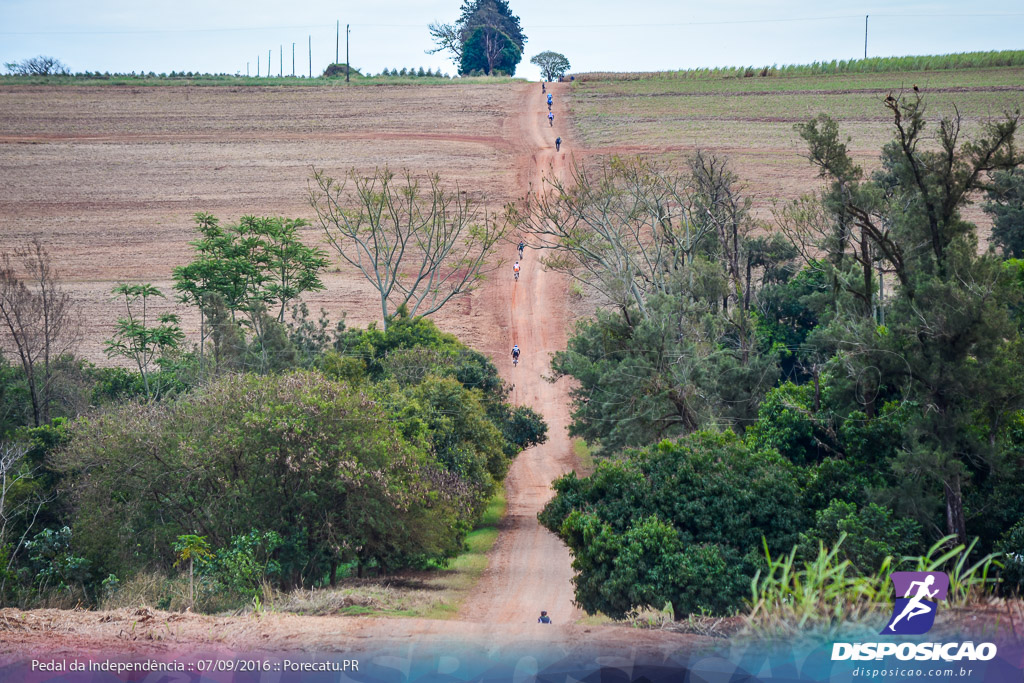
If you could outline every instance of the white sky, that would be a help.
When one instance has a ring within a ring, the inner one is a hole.
[[[992,0],[982,3],[899,0],[808,2],[780,0],[709,2],[654,0],[509,0],[528,38],[525,56],[516,75],[537,79],[540,73],[527,59],[544,49],[565,53],[575,71],[638,71],[710,66],[785,64],[862,57],[864,50],[864,15],[869,14],[868,56],[930,54],[1024,48],[1024,4],[1017,0]],[[433,21],[454,22],[462,0],[365,0],[358,2],[231,0],[178,0],[174,2],[133,0],[0,0],[0,62],[16,61],[41,54],[56,57],[75,71],[187,71],[238,73],[255,75],[258,58],[262,75],[266,75],[268,49],[273,75],[280,71],[283,44],[285,74],[292,72],[293,41],[296,74],[309,73],[308,40],[311,35],[314,76],[335,57],[335,22],[341,20],[340,61],[345,57],[344,26],[351,23],[351,63],[365,72],[401,67],[440,68],[454,74],[454,65],[443,56],[423,53],[432,46],[426,26]]]

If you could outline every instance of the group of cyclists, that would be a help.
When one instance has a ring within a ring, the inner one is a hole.
[[[553,98],[551,93],[546,93],[546,86],[544,82],[542,82],[542,94],[546,94],[546,100],[548,109],[548,113],[547,117],[549,122],[549,127],[553,127],[554,114],[552,110]],[[556,151],[560,150],[561,139],[560,136],[556,138],[555,143]]]
[[[513,347],[511,352],[513,365],[517,366],[520,353],[520,350],[517,343]],[[520,263],[518,259],[513,266],[514,281],[518,282],[520,271]],[[523,257],[525,248],[525,242],[521,240],[517,247],[520,261]]]

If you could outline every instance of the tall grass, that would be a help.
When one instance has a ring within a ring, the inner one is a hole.
[[[843,538],[831,549],[820,547],[817,556],[808,562],[797,562],[795,548],[786,556],[774,559],[765,547],[767,569],[756,574],[751,584],[752,597],[747,617],[747,632],[758,637],[794,637],[808,633],[833,637],[841,633],[878,632],[891,610],[892,600],[889,576],[892,571],[944,571],[949,575],[950,583],[946,604],[951,607],[961,607],[982,596],[994,587],[996,579],[991,576],[992,568],[999,566],[995,555],[989,554],[971,564],[971,554],[977,541],[950,547],[955,536],[940,539],[921,557],[904,557],[898,563],[890,557],[872,574],[859,574],[848,560],[840,560],[838,554]]]
[[[576,78],[581,81],[668,79],[707,79],[803,76],[833,74],[914,72],[1024,66],[1024,50],[1006,50],[1000,51],[958,53],[943,55],[909,56],[826,61],[800,65],[740,66],[689,69],[675,71],[626,73],[604,72],[577,73]]]

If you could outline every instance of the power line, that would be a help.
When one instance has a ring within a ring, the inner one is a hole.
[[[846,19],[860,19],[864,14],[803,17],[747,19],[677,22],[585,24],[546,24],[528,25],[526,29],[641,28],[675,27],[781,23]],[[112,35],[145,34],[202,33],[284,30],[329,29],[329,24],[308,24],[310,25],[197,28],[159,29],[135,29],[78,31],[0,31],[1,36],[54,35]],[[939,14],[876,14],[875,17],[924,19],[931,18],[993,18],[1024,17],[1024,12],[1014,13],[961,13]],[[424,24],[360,23],[356,26],[375,28],[425,28]]]

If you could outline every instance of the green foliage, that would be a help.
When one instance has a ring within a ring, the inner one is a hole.
[[[879,621],[883,624],[891,605],[890,573],[897,570],[918,571],[945,571],[951,578],[947,601],[950,607],[960,607],[994,587],[996,559],[991,553],[971,563],[975,543],[952,546],[953,536],[947,536],[939,540],[920,556],[884,560],[879,566],[865,573],[857,572],[848,560],[840,556],[841,540],[832,548],[821,546],[809,560],[798,560],[796,547],[788,555],[774,556],[766,550],[767,567],[751,581],[751,607],[747,618],[749,631],[760,637],[790,638],[812,632],[825,638],[848,637],[853,633],[877,634]]]
[[[199,536],[192,534],[181,534],[175,541],[172,546],[176,556],[174,566],[178,566],[183,563],[195,564],[197,561],[201,564],[212,557],[208,542],[205,537]]]
[[[233,537],[229,545],[208,556],[201,565],[199,574],[214,581],[229,592],[251,599],[260,595],[263,584],[277,582],[283,569],[273,555],[285,544],[284,539],[276,532],[260,532],[253,530],[246,534]]]
[[[592,476],[579,480],[573,472],[555,482],[556,495],[538,516],[542,524],[560,535],[573,552],[577,601],[590,612],[599,610],[620,618],[646,606],[659,609],[672,602],[676,619],[700,610],[723,615],[739,607],[745,586],[753,575],[753,564],[743,558],[756,550],[763,537],[774,550],[791,547],[804,523],[795,469],[775,454],[751,451],[732,433],[698,432],[676,442],[667,441],[640,451],[628,451],[618,460],[601,462]]]
[[[431,33],[438,45],[438,50],[451,50],[459,64],[459,74],[470,75],[477,72],[490,75],[514,75],[527,39],[521,28],[519,18],[512,13],[507,0],[464,0],[459,20],[453,25],[431,25]]]
[[[856,74],[979,69],[1020,66],[1024,65],[1024,50],[1005,50],[1001,51],[954,53],[950,54],[889,57],[873,57],[864,59],[836,60],[803,64],[738,67],[734,66],[692,69],[652,73],[608,74],[585,74],[580,77],[592,80],[660,78],[669,79],[716,79],[758,76],[763,77],[800,77],[822,74]]]
[[[736,329],[724,318],[687,298],[660,295],[650,297],[646,316],[632,322],[620,315],[599,310],[594,320],[579,321],[565,351],[556,352],[551,365],[557,375],[571,375],[579,384],[570,391],[574,402],[570,434],[599,442],[607,450],[646,444],[660,438],[679,436],[701,428],[753,421],[762,395],[771,387],[779,373],[775,358],[742,343],[731,333]]]
[[[348,76],[350,79],[353,73],[358,79],[363,77],[359,70],[355,68],[349,68],[349,66],[343,63],[333,63],[328,65],[323,73],[323,78],[335,78]]]
[[[999,248],[1004,258],[1024,259],[1024,169],[1017,168],[1012,170],[997,171],[992,174],[991,184],[986,193],[987,201],[983,207],[993,220],[991,239],[992,244]]]
[[[107,357],[119,356],[133,362],[142,377],[146,398],[158,398],[162,391],[161,384],[151,381],[151,368],[165,356],[176,350],[184,339],[184,334],[179,327],[180,317],[175,314],[163,313],[156,316],[156,324],[151,324],[151,313],[148,308],[153,298],[164,298],[163,293],[152,284],[122,284],[115,287],[113,293],[123,299],[126,316],[117,320],[114,335],[106,344]]]
[[[800,554],[807,558],[813,558],[821,547],[838,549],[838,559],[849,561],[853,569],[865,574],[873,573],[887,557],[898,559],[920,550],[921,528],[913,519],[895,519],[892,510],[871,502],[858,510],[856,504],[833,500],[827,509],[817,511],[815,525],[800,537]]]
[[[92,578],[91,563],[85,558],[74,554],[71,547],[71,529],[65,526],[59,529],[45,529],[36,534],[31,541],[25,542],[25,549],[28,556],[28,566],[26,570],[31,572],[36,589],[41,593],[45,593],[47,589],[66,590],[75,584],[83,589]]]
[[[540,67],[542,78],[549,81],[558,79],[565,75],[571,67],[569,61],[563,54],[551,51],[544,51],[531,58],[530,62]]]
[[[328,261],[323,250],[303,244],[297,231],[308,223],[302,219],[243,216],[238,224],[223,227],[212,214],[196,213],[195,221],[200,238],[191,243],[197,256],[189,265],[174,268],[175,289],[183,303],[199,307],[201,316],[200,359],[203,366],[207,343],[211,342],[214,368],[224,370],[255,369],[261,372],[280,370],[294,365],[296,352],[283,325],[286,308],[305,292],[322,290],[324,286],[320,276]],[[247,344],[244,329],[252,333],[253,344]]]
[[[1000,575],[1003,582],[1001,587],[1005,591],[1019,595],[1024,587],[1024,518],[1005,531],[996,546],[996,552],[1000,554],[1003,565]]]
[[[60,459],[66,469],[77,473],[73,480],[77,525],[84,530],[82,547],[108,567],[124,575],[153,559],[152,552],[136,544],[140,536],[150,539],[158,557],[170,559],[173,540],[188,529],[201,527],[215,546],[227,546],[240,528],[277,532],[286,543],[282,558],[283,586],[312,585],[336,566],[351,559],[394,567],[406,555],[446,556],[456,550],[471,512],[460,498],[457,480],[447,477],[399,435],[370,397],[314,374],[301,373],[279,377],[230,376],[168,405],[123,406],[76,426],[73,441]],[[227,495],[211,496],[210,491],[227,491]]]

